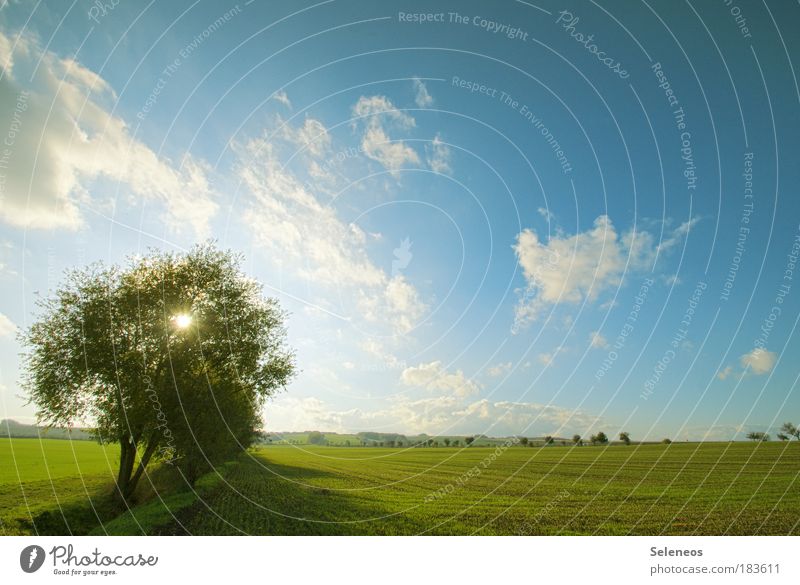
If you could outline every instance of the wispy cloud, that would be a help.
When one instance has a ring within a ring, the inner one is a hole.
[[[75,61],[42,49],[34,39],[24,35],[20,37],[12,59],[9,39],[0,32],[0,59],[6,66],[0,82],[0,119],[11,121],[15,128],[13,143],[9,146],[8,165],[0,217],[10,224],[22,227],[49,229],[59,228],[76,229],[84,223],[80,207],[82,203],[107,204],[111,200],[101,201],[91,188],[93,181],[104,179],[113,181],[135,201],[136,197],[159,203],[165,208],[164,223],[177,232],[188,227],[203,238],[210,233],[209,222],[218,209],[208,178],[208,165],[187,154],[177,165],[163,158],[131,135],[125,121],[111,113],[109,106],[117,97],[104,79]]]
[[[418,165],[420,161],[419,156],[415,150],[403,141],[390,139],[387,128],[393,128],[400,131],[409,130],[415,126],[414,118],[398,110],[386,96],[362,96],[353,107],[353,115],[362,119],[355,126],[363,125],[365,127],[361,142],[361,148],[365,156],[379,163],[394,174],[408,164]]]
[[[434,101],[433,97],[429,93],[425,84],[420,78],[414,78],[413,81],[415,93],[415,102],[419,108],[427,108],[433,105]]]

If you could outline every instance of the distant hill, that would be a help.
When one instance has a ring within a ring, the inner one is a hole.
[[[72,429],[40,427],[36,425],[20,423],[10,419],[0,421],[0,438],[8,437],[11,438],[38,438],[84,440],[92,440],[92,436],[85,429],[77,428]]]

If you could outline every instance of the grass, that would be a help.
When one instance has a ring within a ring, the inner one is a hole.
[[[102,446],[94,442],[50,439],[0,438],[0,534],[10,535],[119,534],[146,534],[158,526],[173,520],[172,513],[192,504],[219,481],[219,473],[213,473],[198,480],[194,490],[187,490],[186,485],[174,469],[168,466],[152,466],[137,488],[137,498],[145,503],[122,512],[110,499],[117,470],[119,450],[117,446]],[[224,472],[228,466],[223,466],[217,472]]]
[[[268,447],[249,455],[215,489],[179,514],[179,521],[159,533],[224,534],[666,534],[800,534],[800,445],[780,443],[719,443],[566,448],[510,448],[498,454],[494,448],[447,449],[381,449]]]
[[[118,455],[118,448],[114,446],[104,447],[94,442],[51,439],[4,439],[0,440],[0,534],[69,534],[73,531],[84,531],[98,522],[98,515],[104,512],[104,504],[98,494],[111,492]]]
[[[800,534],[800,443],[734,443],[612,446],[606,447],[491,448],[487,447],[406,449],[273,446],[254,449],[199,480],[193,491],[177,488],[169,469],[154,469],[153,484],[144,483],[142,504],[113,519],[110,510],[103,508],[112,485],[117,450],[86,442],[26,439],[0,440],[0,521],[6,534],[309,534]]]

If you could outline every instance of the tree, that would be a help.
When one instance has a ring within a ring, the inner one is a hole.
[[[573,444],[577,446],[582,446],[583,444],[582,438],[579,434],[575,434],[572,438]]]
[[[590,440],[592,444],[607,444],[608,440],[607,436],[601,431],[596,434],[591,436]]]
[[[471,446],[475,439],[474,437],[466,437],[465,440],[465,442],[467,446]]]
[[[520,444],[523,446],[527,446],[529,442],[529,439],[526,437],[522,437],[520,440]]]
[[[791,437],[781,432],[778,432],[777,435],[776,435],[779,440],[783,441],[787,441],[791,439]]]
[[[761,432],[750,432],[745,436],[750,440],[762,442],[769,441],[771,437],[767,433]]]
[[[554,438],[551,436],[545,436],[544,439],[544,446],[551,445],[554,443]]]
[[[141,476],[154,457],[176,463],[188,481],[193,482],[199,472],[255,442],[264,401],[287,383],[294,371],[294,355],[285,348],[284,314],[274,299],[264,299],[261,286],[239,272],[240,258],[208,244],[195,247],[185,255],[154,251],[143,257],[131,259],[125,268],[100,264],[70,271],[52,297],[38,300],[39,317],[21,337],[25,349],[23,385],[37,409],[38,421],[55,426],[69,426],[82,419],[93,420],[95,438],[104,443],[118,442],[121,447],[115,494],[121,500],[130,499]]]
[[[782,425],[781,430],[782,433],[789,437],[794,437],[800,441],[800,428],[790,422],[787,422]]]
[[[451,440],[449,438],[445,438],[443,441],[446,447],[449,447],[451,443]]]
[[[456,447],[460,446],[460,441],[457,439],[453,441],[453,446]]]
[[[324,434],[318,431],[312,431],[308,433],[308,438],[307,440],[309,444],[316,445],[324,445],[326,441]]]
[[[668,445],[672,443],[671,439],[667,438],[664,438],[661,442],[662,444],[666,444]]]
[[[620,432],[619,434],[619,438],[625,445],[629,445],[631,444],[631,440],[628,432]]]

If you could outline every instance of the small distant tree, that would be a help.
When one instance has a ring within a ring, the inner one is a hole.
[[[583,444],[582,438],[579,434],[575,434],[572,438],[573,444],[577,446],[582,446]]]
[[[429,447],[432,447],[434,442],[433,439],[429,439],[426,441],[426,445]]]
[[[350,448],[351,444],[350,440],[346,440],[345,442],[345,446]]]
[[[800,441],[800,428],[794,424],[790,422],[785,422],[781,428],[781,432],[788,438],[794,437]]]
[[[403,441],[397,441],[397,445],[398,447],[402,447],[403,445]]]
[[[551,445],[554,443],[554,438],[551,436],[545,436],[544,439],[544,446]]]
[[[326,441],[324,434],[318,431],[313,431],[308,433],[308,443],[314,445],[325,445]]]
[[[593,445],[600,444],[608,444],[608,437],[601,431],[596,434],[591,436],[590,440]]]
[[[776,436],[777,436],[778,439],[782,441],[786,441],[790,440],[791,437],[781,432],[778,432]]]
[[[471,446],[473,443],[475,439],[474,437],[466,437],[465,440],[465,442],[467,446]]]
[[[456,447],[460,446],[460,441],[457,439],[453,441],[453,446]]]
[[[662,444],[666,444],[668,445],[672,443],[671,439],[667,438],[664,438],[661,442]]]
[[[527,446],[529,442],[529,439],[526,437],[522,437],[519,442],[523,446]]]
[[[631,440],[628,432],[620,432],[619,437],[620,441],[622,441],[625,445],[629,445],[631,444]]]
[[[393,440],[388,440],[387,442],[387,446],[391,448],[395,447],[395,441]]]
[[[767,433],[761,432],[751,432],[746,435],[748,439],[758,442],[762,442],[769,441],[770,437]]]

